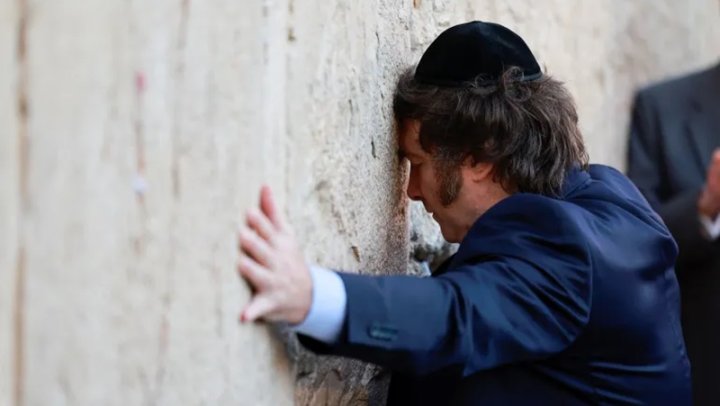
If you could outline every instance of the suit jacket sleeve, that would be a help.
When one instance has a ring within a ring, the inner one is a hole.
[[[556,240],[549,240],[531,232],[509,232],[516,241],[509,245],[503,240],[507,250],[523,257],[510,255],[474,257],[455,265],[445,274],[432,278],[397,276],[376,277],[341,273],[347,292],[347,315],[340,340],[329,345],[301,336],[301,342],[315,352],[345,356],[378,364],[396,370],[422,375],[448,367],[460,367],[465,374],[506,364],[543,358],[561,352],[575,340],[587,322],[590,309],[591,273],[586,250],[579,246],[577,234],[559,232]],[[486,237],[480,245],[496,252],[492,247],[502,242]]]
[[[679,246],[678,264],[688,265],[704,262],[719,247],[703,235],[697,208],[700,189],[691,189],[675,195],[670,193],[667,183],[667,166],[663,158],[666,154],[661,153],[663,147],[659,114],[653,100],[645,92],[639,92],[635,99],[632,117],[628,156],[628,176],[636,185],[651,205],[663,219]]]

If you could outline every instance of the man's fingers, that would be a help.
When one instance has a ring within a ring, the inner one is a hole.
[[[274,310],[275,304],[271,297],[266,295],[259,295],[254,297],[241,313],[240,318],[241,322],[252,322],[262,318]]]
[[[284,226],[284,222],[278,210],[273,197],[271,190],[267,185],[263,185],[260,192],[260,208],[262,211],[272,223],[276,227],[281,230]]]
[[[240,276],[247,280],[256,291],[261,291],[270,285],[270,270],[265,269],[250,258],[241,254],[237,267]]]
[[[239,232],[239,241],[240,249],[250,257],[252,258],[261,265],[270,267],[272,260],[272,252],[267,242],[262,239],[253,231],[245,227],[243,227]]]
[[[271,222],[264,214],[255,208],[250,208],[246,214],[246,219],[247,225],[253,229],[263,239],[269,243],[272,244],[273,237],[276,232],[274,225]]]

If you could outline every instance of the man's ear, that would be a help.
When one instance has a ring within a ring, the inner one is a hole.
[[[463,165],[464,170],[467,171],[470,180],[474,182],[482,182],[490,179],[492,176],[494,165],[490,163],[484,162],[475,162],[472,157],[468,157]]]

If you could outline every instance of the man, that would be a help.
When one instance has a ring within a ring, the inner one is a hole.
[[[631,183],[615,169],[588,165],[572,99],[560,83],[542,73],[526,43],[509,29],[493,23],[473,22],[446,29],[427,49],[417,67],[399,80],[394,106],[400,129],[400,152],[410,163],[407,196],[425,204],[448,241],[461,243],[457,252],[430,278],[345,274],[307,265],[266,187],[261,192],[260,209],[247,212],[247,227],[240,232],[240,273],[254,289],[253,297],[241,315],[241,320],[285,321],[293,324],[304,344],[315,352],[350,357],[382,365],[394,371],[387,403],[412,405],[619,404],[685,405],[690,403],[689,367],[679,326],[679,296],[673,266],[678,250],[666,227]]]
[[[630,137],[628,169],[629,176],[664,220],[678,243],[679,254],[676,266],[682,296],[682,326],[692,367],[694,401],[699,405],[720,405],[720,239],[720,135],[720,64],[704,71],[661,83],[640,91],[636,97]]]

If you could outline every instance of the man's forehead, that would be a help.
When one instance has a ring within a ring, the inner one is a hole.
[[[419,133],[420,123],[416,120],[405,119],[401,124],[399,130],[399,138],[398,142],[399,152],[404,155],[415,150],[419,145]]]

